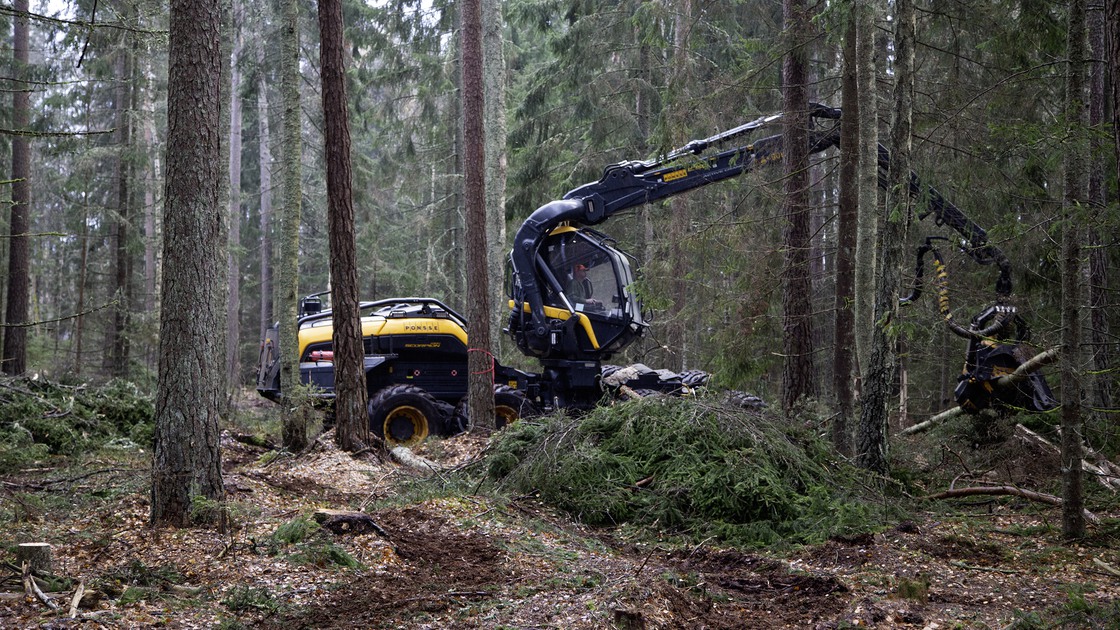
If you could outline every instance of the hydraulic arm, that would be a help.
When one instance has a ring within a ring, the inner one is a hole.
[[[560,282],[541,256],[541,243],[558,227],[565,224],[592,226],[603,222],[618,213],[645,204],[660,200],[752,171],[761,166],[781,162],[783,135],[773,135],[726,149],[719,148],[781,122],[783,114],[771,114],[702,140],[695,140],[661,158],[647,161],[626,161],[607,167],[601,180],[572,189],[561,199],[540,207],[525,220],[515,237],[511,260],[514,283],[512,316],[520,321],[515,328],[520,348],[528,354],[540,357],[556,356],[551,344],[553,327],[545,310],[542,294],[550,283],[557,289]],[[1001,250],[989,242],[986,232],[932,186],[924,186],[917,174],[911,172],[908,193],[923,204],[919,219],[933,214],[937,225],[947,225],[961,234],[963,250],[979,264],[994,264],[1000,269],[995,289],[997,296],[1005,297],[1011,294],[1011,265]],[[827,128],[811,130],[809,152],[815,154],[839,146],[841,110],[813,103],[810,108],[810,121],[832,121]],[[886,188],[889,180],[890,158],[888,150],[880,144],[878,151],[879,186]],[[640,336],[642,327],[638,326],[633,337]]]

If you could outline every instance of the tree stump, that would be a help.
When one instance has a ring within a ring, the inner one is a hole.
[[[29,564],[32,573],[43,574],[52,574],[53,565],[51,544],[39,542],[37,543],[23,543],[18,545],[16,551],[17,564],[21,565],[25,563]]]

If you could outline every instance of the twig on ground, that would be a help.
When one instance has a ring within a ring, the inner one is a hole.
[[[29,563],[24,563],[22,574],[24,588],[27,595],[35,597],[45,605],[52,610],[57,610],[60,606],[55,602],[42,591],[35,582],[32,576]]]

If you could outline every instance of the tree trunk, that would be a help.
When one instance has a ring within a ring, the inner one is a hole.
[[[258,75],[258,89],[257,100],[259,135],[260,225],[260,271],[261,269],[259,339],[263,339],[268,328],[274,322],[273,305],[274,293],[273,278],[273,242],[272,163],[267,84],[265,79],[263,42],[258,41],[257,47]]]
[[[1080,209],[1087,197],[1085,176],[1087,147],[1084,143],[1085,103],[1085,69],[1087,57],[1086,0],[1072,0],[1069,5],[1068,51],[1069,67],[1067,76],[1066,111],[1067,137],[1071,142],[1065,153],[1065,187],[1062,214],[1061,260],[1062,276],[1062,298],[1061,427],[1062,493],[1063,497],[1062,532],[1068,538],[1079,538],[1085,535],[1085,521],[1082,512],[1083,504],[1081,459],[1082,425],[1082,400],[1080,330],[1081,290],[1080,283],[1081,261],[1079,224],[1082,220]]]
[[[506,104],[505,87],[506,70],[503,49],[504,42],[501,3],[497,0],[482,0],[483,54],[485,97],[486,183],[487,266],[490,308],[488,314],[491,332],[489,346],[500,355],[500,331],[508,312],[505,295],[501,288],[504,275],[504,260],[506,253],[506,209],[505,202],[508,165],[506,152],[507,130],[505,111]]]
[[[369,443],[368,429],[367,396],[363,366],[364,350],[359,308],[359,284],[352,194],[351,147],[346,95],[345,58],[341,0],[320,0],[318,8],[321,40],[320,58],[323,96],[324,132],[328,195],[328,227],[330,242],[330,266],[332,296],[336,441],[341,449],[353,452]]]
[[[811,211],[809,197],[807,53],[805,47],[810,18],[804,0],[783,0],[783,15],[787,38],[783,69],[783,156],[785,193],[784,198],[784,212],[787,222],[784,236],[783,297],[783,352],[785,359],[783,387],[783,407],[788,413],[802,399],[816,394],[813,379],[811,284],[809,259]]]
[[[854,399],[852,386],[854,339],[852,302],[854,293],[856,244],[856,226],[858,218],[859,186],[859,106],[856,61],[856,20],[854,15],[849,17],[843,44],[842,107],[845,117],[841,129],[839,192],[835,285],[835,318],[833,383],[838,409],[832,425],[832,442],[837,451],[845,455],[851,455],[852,444],[850,428],[854,410]]]
[[[220,462],[218,413],[225,390],[225,361],[221,351],[224,343],[225,277],[226,266],[224,208],[219,205],[220,152],[220,2],[216,0],[171,0],[168,87],[167,175],[164,216],[162,304],[160,319],[160,349],[156,403],[150,522],[184,527],[189,522],[192,499],[198,495],[217,502],[225,499]]]
[[[670,199],[670,210],[668,236],[668,267],[671,273],[668,288],[671,303],[665,329],[667,351],[664,367],[676,371],[682,371],[687,363],[687,346],[685,312],[688,301],[687,271],[689,267],[685,245],[688,238],[691,215],[691,202],[686,196],[676,196]],[[691,83],[690,32],[693,25],[692,0],[675,0],[676,9],[674,13],[672,67],[668,95],[669,115],[673,128],[672,144],[678,145],[686,141],[684,134],[688,126],[691,109],[689,97]]]
[[[115,303],[109,337],[110,351],[107,356],[109,373],[117,377],[127,377],[129,358],[129,327],[132,291],[131,286],[131,259],[129,251],[130,226],[132,222],[132,155],[131,115],[133,76],[132,34],[122,30],[123,36],[118,53],[116,69],[117,81],[114,100],[117,148],[117,211],[114,217],[114,246],[113,271]]]
[[[487,269],[486,200],[486,135],[484,125],[484,92],[481,0],[466,0],[460,4],[460,18],[462,38],[462,75],[461,79],[464,194],[466,210],[466,262],[468,281],[467,312],[471,325],[468,357],[469,375],[468,390],[470,415],[476,425],[490,430],[494,427],[493,366],[490,341],[489,275]]]
[[[283,116],[282,162],[281,167],[284,193],[282,231],[278,269],[278,298],[280,347],[288,350],[281,354],[281,392],[293,392],[300,383],[297,352],[298,344],[297,326],[299,293],[298,255],[299,251],[302,189],[301,182],[301,157],[302,153],[299,58],[299,6],[297,0],[284,0],[282,7],[283,38],[281,68],[281,85]],[[301,451],[308,446],[307,414],[301,409],[295,409],[291,403],[284,406],[282,434],[283,446],[293,453]]]
[[[1093,128],[1088,198],[1093,217],[1088,235],[1089,261],[1088,288],[1092,357],[1091,367],[1095,375],[1092,385],[1092,406],[1101,409],[1111,408],[1112,404],[1112,357],[1108,317],[1108,250],[1101,231],[1108,228],[1102,225],[1107,205],[1107,193],[1105,165],[1105,151],[1101,138],[1105,137],[1107,95],[1105,86],[1108,54],[1104,7],[1100,6],[1089,12],[1089,25],[1092,53],[1089,106],[1089,125]]]
[[[232,0],[232,45],[229,58],[229,118],[229,250],[228,257],[229,291],[227,303],[227,376],[229,392],[234,396],[240,384],[240,283],[241,247],[240,238],[241,198],[242,116],[240,92],[241,86],[240,59],[243,47],[241,6],[239,0]]]
[[[878,133],[878,108],[877,104],[875,26],[877,3],[870,0],[857,0],[855,18],[857,23],[856,48],[858,111],[854,113],[858,119],[860,155],[859,174],[859,194],[853,316],[856,356],[856,374],[861,374],[869,364],[875,277],[877,232],[880,224],[879,196],[877,179]]]
[[[11,139],[11,195],[8,282],[2,357],[0,361],[3,373],[10,375],[21,375],[27,370],[27,340],[28,328],[21,325],[28,321],[30,297],[30,238],[28,234],[30,227],[30,150],[28,136],[14,135]],[[16,84],[22,85],[28,74],[29,51],[27,14],[29,7],[27,0],[15,0],[14,7],[16,12],[13,42],[12,76]],[[12,92],[11,124],[15,130],[28,130],[30,111],[29,91],[17,89]]]
[[[906,241],[911,215],[909,188],[914,59],[915,29],[915,12],[911,0],[898,0],[895,5],[895,43],[896,59],[895,70],[894,109],[891,134],[891,165],[888,200],[889,214],[880,231],[879,246],[878,285],[875,292],[874,319],[871,353],[864,380],[863,403],[857,437],[857,461],[859,466],[884,474],[888,470],[887,449],[887,432],[891,395],[897,368],[895,352],[896,336],[895,327],[901,283],[901,269],[903,245]]]

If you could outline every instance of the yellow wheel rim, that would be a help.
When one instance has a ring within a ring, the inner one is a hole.
[[[400,406],[393,409],[386,417],[383,424],[384,439],[391,445],[396,446],[412,447],[423,442],[429,434],[429,428],[427,419],[424,413],[415,407],[409,406]]]
[[[520,417],[518,410],[512,407],[504,405],[498,405],[495,407],[496,427],[499,428],[503,428],[518,420]]]

